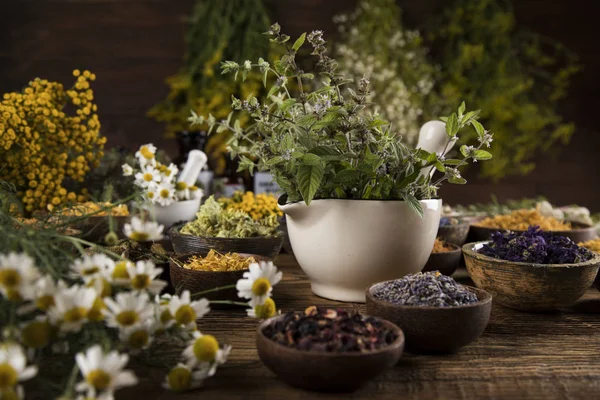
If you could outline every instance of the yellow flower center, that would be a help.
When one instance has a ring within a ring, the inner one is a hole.
[[[150,149],[146,146],[142,146],[140,150],[140,152],[144,158],[150,160],[154,158],[154,155]]]
[[[217,353],[219,349],[219,344],[215,337],[211,335],[203,335],[195,340],[193,347],[194,354],[199,361],[206,362],[211,362],[215,360]]]
[[[168,198],[170,197],[170,193],[168,189],[162,189],[159,194],[161,198]]]
[[[3,400],[21,400],[21,399],[17,393],[13,388],[11,388],[4,390],[0,391],[0,398]]]
[[[39,310],[44,311],[46,311],[51,307],[55,305],[54,297],[50,295],[43,295],[36,299],[36,306]]]
[[[16,371],[10,364],[6,363],[2,363],[0,366],[0,389],[4,390],[9,389],[16,385],[18,379],[18,375]]]
[[[101,291],[100,295],[102,298],[106,297],[111,296],[112,292],[112,287],[110,283],[105,278],[101,278]],[[85,286],[90,287],[95,287],[96,283],[96,279],[95,279],[91,281]]]
[[[153,199],[155,195],[154,192],[148,192],[147,195],[149,199]]]
[[[143,242],[148,240],[149,236],[148,233],[135,231],[131,233],[130,238],[131,239],[138,242]]]
[[[101,269],[97,266],[93,266],[89,268],[87,268],[82,270],[81,273],[83,276],[87,276],[95,274],[99,272],[100,270]]]
[[[145,173],[143,176],[144,181],[149,182],[151,182],[153,179],[153,175],[150,173]]]
[[[141,349],[145,347],[148,343],[149,341],[149,335],[147,331],[145,330],[140,330],[133,332],[130,336],[128,342],[129,346],[133,349]]]
[[[145,289],[149,287],[151,281],[149,276],[145,274],[141,274],[134,276],[131,281],[131,284],[133,288],[137,290],[141,290]]]
[[[101,369],[97,369],[88,373],[86,377],[86,381],[97,390],[103,390],[109,387],[112,379],[110,374]]]
[[[65,322],[69,323],[78,322],[86,318],[88,312],[85,308],[81,307],[75,307],[65,312],[65,313],[63,317],[64,322]]]
[[[259,305],[255,306],[254,310],[257,318],[264,319],[270,318],[271,317],[275,315],[276,311],[276,307],[275,303],[271,298],[267,298],[264,303],[263,305]]]
[[[176,190],[181,191],[187,189],[187,184],[184,182],[177,182],[176,185]]]
[[[173,319],[173,317],[169,310],[167,309],[163,311],[160,316],[160,321],[162,324],[166,324],[167,323]]]
[[[123,311],[116,316],[116,319],[119,324],[123,326],[130,326],[135,324],[139,320],[139,316],[137,312],[130,310],[126,310],[128,311]]]
[[[263,296],[268,294],[270,289],[271,289],[271,285],[269,280],[265,278],[260,278],[253,282],[251,292],[256,296]]]
[[[129,274],[127,271],[127,262],[123,261],[116,264],[114,269],[112,273],[112,278],[115,279],[129,279]]]
[[[13,288],[17,286],[21,283],[21,276],[17,270],[10,268],[0,270],[0,285],[1,285],[7,288]]]
[[[9,289],[6,294],[6,296],[9,301],[18,302],[22,301],[23,299],[19,291],[15,289]]]
[[[94,302],[87,316],[88,320],[95,322],[101,321],[105,318],[104,317],[102,310],[106,307],[101,297],[97,297]]]
[[[191,384],[191,372],[187,368],[181,367],[177,367],[172,369],[169,373],[167,377],[168,383],[170,388],[175,391],[184,391],[190,388]]]
[[[27,347],[36,348],[42,348],[48,345],[51,336],[52,330],[52,326],[48,322],[44,321],[33,321],[23,328],[21,332],[21,337],[23,342]]]
[[[174,317],[177,324],[182,324],[186,325],[196,320],[196,313],[193,308],[189,305],[182,305],[176,312]]]

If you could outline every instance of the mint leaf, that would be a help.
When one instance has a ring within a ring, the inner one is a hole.
[[[458,133],[459,127],[458,121],[456,113],[453,113],[448,119],[445,126],[446,130],[447,133],[449,137],[454,137]]]
[[[299,49],[304,43],[306,36],[306,32],[304,32],[295,42],[292,47],[292,48],[294,51],[298,51]]]
[[[476,150],[473,155],[474,159],[479,160],[488,160],[492,158],[492,154],[487,151],[483,150]]]
[[[297,177],[299,189],[303,199],[308,206],[316,194],[322,180],[324,171],[324,166],[320,163],[315,165],[304,165],[299,168]]]

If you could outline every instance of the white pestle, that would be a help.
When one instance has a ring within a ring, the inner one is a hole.
[[[199,175],[202,169],[207,163],[207,157],[205,153],[199,150],[193,150],[189,152],[187,161],[184,167],[177,180],[179,182],[185,182],[189,186],[195,185],[197,181]]]
[[[450,140],[445,129],[445,123],[441,121],[429,121],[422,126],[419,133],[417,148],[420,148],[430,153],[435,153],[440,157],[446,150],[446,152],[450,151],[456,142],[456,140]],[[435,171],[433,166],[427,168],[423,168],[420,175],[428,175],[432,176]]]

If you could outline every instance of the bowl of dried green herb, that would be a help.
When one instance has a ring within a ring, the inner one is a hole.
[[[600,267],[600,256],[578,245],[569,238],[541,231],[537,228],[533,227],[524,232],[498,232],[493,234],[490,241],[472,243],[464,245],[463,249],[468,273],[476,286],[490,292],[498,303],[509,308],[525,311],[546,311],[570,306],[579,300],[592,285]]]
[[[401,357],[404,346],[404,334],[396,325],[382,319],[339,309],[319,308],[312,306],[301,312],[292,312],[263,321],[257,328],[257,348],[261,361],[285,383],[308,390],[328,392],[349,392],[357,389],[395,365]]]
[[[477,339],[484,332],[489,320],[492,303],[492,296],[483,290],[458,284],[451,278],[436,271],[408,275],[403,278],[377,283],[368,288],[366,292],[367,314],[389,320],[402,329],[406,337],[406,351],[413,353],[453,353]]]

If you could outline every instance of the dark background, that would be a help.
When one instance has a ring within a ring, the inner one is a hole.
[[[195,0],[0,0],[0,93],[18,90],[32,78],[38,76],[67,83],[72,81],[71,72],[74,68],[89,69],[99,77],[94,85],[103,132],[109,138],[108,146],[124,145],[133,149],[146,142],[153,142],[176,156],[175,142],[163,139],[163,126],[146,117],[147,110],[168,94],[164,79],[179,69],[184,50],[185,17],[190,13]],[[540,156],[537,169],[528,176],[507,178],[497,183],[475,179],[476,169],[468,171],[469,186],[446,185],[441,193],[445,201],[452,204],[488,201],[492,192],[501,200],[529,196],[545,195],[557,205],[577,203],[600,212],[599,162],[600,137],[598,133],[598,106],[600,59],[598,8],[597,0],[513,0],[518,23],[562,42],[579,56],[585,70],[574,77],[570,97],[561,105],[563,115],[577,124],[577,130],[569,146],[563,149],[558,157]],[[314,29],[324,29],[326,34],[334,32],[332,17],[336,13],[354,8],[356,0],[272,0],[269,4],[273,21],[278,21],[286,32],[294,35]],[[431,13],[445,6],[449,0],[399,0],[407,23],[413,27],[420,27]]]

